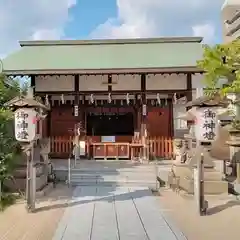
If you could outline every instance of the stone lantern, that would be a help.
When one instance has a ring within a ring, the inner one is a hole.
[[[29,159],[29,154],[31,154],[32,163],[36,170],[36,191],[41,189],[47,185],[48,173],[48,154],[50,150],[50,144],[48,140],[42,138],[42,123],[43,119],[47,116],[47,112],[50,108],[39,101],[34,99],[30,89],[27,96],[19,96],[11,100],[4,105],[12,109],[15,114],[22,109],[29,110],[33,110],[36,114],[33,120],[29,125],[33,126],[34,124],[37,125],[31,128],[37,130],[34,134],[34,139],[29,141],[28,140],[19,142],[23,151],[18,161],[17,167],[13,175],[16,181],[6,181],[7,186],[15,190],[21,190],[25,191],[26,187],[27,168]]]
[[[197,166],[198,161],[202,153],[204,157],[204,190],[205,194],[220,194],[228,192],[228,183],[223,180],[223,176],[221,172],[216,171],[214,163],[212,159],[209,154],[209,148],[212,142],[215,138],[216,131],[212,129],[216,126],[216,116],[217,108],[225,106],[225,103],[221,99],[217,97],[213,98],[203,96],[187,104],[187,107],[192,107],[191,114],[193,114],[195,119],[195,133],[196,141],[198,141],[198,146],[188,151],[188,155],[187,159],[185,163],[181,163],[175,162],[169,175],[169,185],[178,185],[178,187],[184,190],[188,193],[193,194],[194,190],[194,170]],[[209,130],[205,132],[206,128]],[[204,116],[202,120],[202,116]]]

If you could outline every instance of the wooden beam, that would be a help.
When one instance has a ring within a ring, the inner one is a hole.
[[[193,74],[189,73],[187,75],[187,81],[186,79],[187,83],[187,90],[186,94],[187,102],[193,101],[192,100],[192,75]],[[188,107],[187,110],[188,110],[192,107]]]
[[[141,93],[142,105],[146,104],[146,92],[147,94],[146,89],[146,74],[141,74]],[[143,116],[143,121],[145,122],[145,121],[144,119],[147,118]]]
[[[112,92],[112,75],[110,74],[108,74],[108,92]]]
[[[39,96],[48,94],[49,95],[62,95],[60,94],[69,95],[73,95],[71,96],[80,95],[88,95],[93,94],[98,95],[96,94],[103,95],[108,95],[108,89],[106,92],[106,90],[104,91],[81,91],[77,92],[73,91],[52,91],[36,92]],[[168,94],[170,95],[176,93],[181,94],[181,93],[186,95],[187,92],[190,92],[195,89],[190,90],[184,89],[172,89],[170,90],[145,90],[144,94],[157,94],[155,93],[164,94]],[[140,94],[140,95],[144,93],[143,92],[142,90],[127,90],[129,91],[123,90],[119,90],[117,91],[111,91],[111,94],[114,95],[119,95],[128,93],[133,95]]]
[[[47,117],[47,137],[51,137],[51,117],[52,111],[49,111]],[[52,96],[48,96],[49,103],[51,104],[52,100],[52,98],[51,100]]]
[[[144,74],[141,74],[141,98],[142,102],[141,107],[142,107],[141,116],[141,129],[142,143],[144,147],[143,148],[143,161],[146,161],[147,159],[147,153],[146,138],[145,134],[147,130],[147,112],[148,110],[146,104],[147,103],[146,96],[146,74],[142,73]],[[143,112],[143,111],[146,106],[146,113]]]
[[[198,69],[196,66],[188,66],[184,67],[174,67],[152,68],[130,68],[132,69],[127,68],[95,69],[52,69],[46,70],[48,69],[38,70],[22,70],[4,71],[4,75],[5,74],[9,76],[28,76],[32,74],[39,75],[72,75],[77,74],[92,75],[113,74],[161,74],[170,73],[168,74],[177,73],[186,73],[190,72],[195,73],[203,73],[203,70]]]
[[[35,90],[36,84],[35,75],[31,75],[30,78],[30,85],[33,89],[33,94],[35,94],[36,90],[36,88]]]
[[[79,75],[77,74],[78,75],[74,75],[74,96],[75,94],[74,100],[74,104],[77,105],[79,104]]]

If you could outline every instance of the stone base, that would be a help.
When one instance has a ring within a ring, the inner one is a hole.
[[[240,195],[240,184],[234,183],[233,185],[235,193]]]
[[[169,174],[168,181],[168,185],[173,185],[178,188],[185,190],[188,194],[193,194],[194,192],[194,186],[193,171],[194,170],[183,164],[179,165],[174,165],[171,172]],[[212,168],[208,168],[210,169],[204,169],[204,190],[205,194],[217,194],[228,193],[228,183],[222,179],[223,175]]]
[[[211,195],[216,195],[226,193],[228,193],[228,184],[226,181],[220,180],[218,181],[204,180],[204,194]],[[186,177],[182,179],[182,189],[186,191],[189,194],[194,194],[194,180]]]
[[[25,191],[26,187],[26,179],[24,178],[15,178],[15,182],[14,182],[10,180],[6,180],[4,183],[5,185],[13,191],[19,191],[17,190]],[[41,190],[47,183],[47,177],[48,176],[42,175],[36,178],[36,191]]]
[[[22,166],[16,169],[13,174],[16,179],[21,178],[26,178],[27,170],[27,165],[22,165]],[[45,168],[44,164],[40,164],[36,166],[36,175],[37,177],[42,175],[43,173],[44,175],[44,166]]]
[[[49,193],[51,192],[54,187],[53,183],[49,183],[40,190],[36,192],[36,198],[39,198],[45,196]]]

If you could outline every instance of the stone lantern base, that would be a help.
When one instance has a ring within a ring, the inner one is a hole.
[[[174,185],[178,187],[176,188],[182,189],[189,194],[194,194],[194,170],[197,166],[197,162],[200,157],[202,151],[204,155],[204,190],[205,194],[219,194],[228,193],[228,181],[223,180],[224,176],[223,174],[215,170],[213,161],[209,154],[207,150],[200,151],[200,149],[196,149],[192,151],[192,156],[188,156],[188,160],[184,164],[174,163],[168,177],[168,186]]]
[[[236,179],[234,183],[234,188],[236,192],[240,193],[240,130],[231,128],[233,129],[229,129],[230,139],[227,143],[229,145],[230,149],[230,161],[232,165],[233,176],[237,178]]]
[[[48,183],[48,145],[50,144],[45,142],[48,140],[45,140],[43,146],[41,143],[34,147],[34,158],[33,156],[34,165],[36,168],[36,191],[39,191],[43,189]],[[26,187],[27,167],[27,158],[26,153],[23,152],[16,160],[18,163],[18,165],[13,174],[13,180],[7,180],[3,183],[13,191],[25,191]],[[45,139],[41,139],[40,142],[44,140]]]

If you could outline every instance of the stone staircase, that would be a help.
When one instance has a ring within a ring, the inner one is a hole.
[[[71,186],[94,186],[96,185],[101,186],[137,186],[153,188],[156,187],[156,169],[154,165],[148,164],[135,164],[128,161],[82,161],[76,165],[76,167],[71,169]]]

